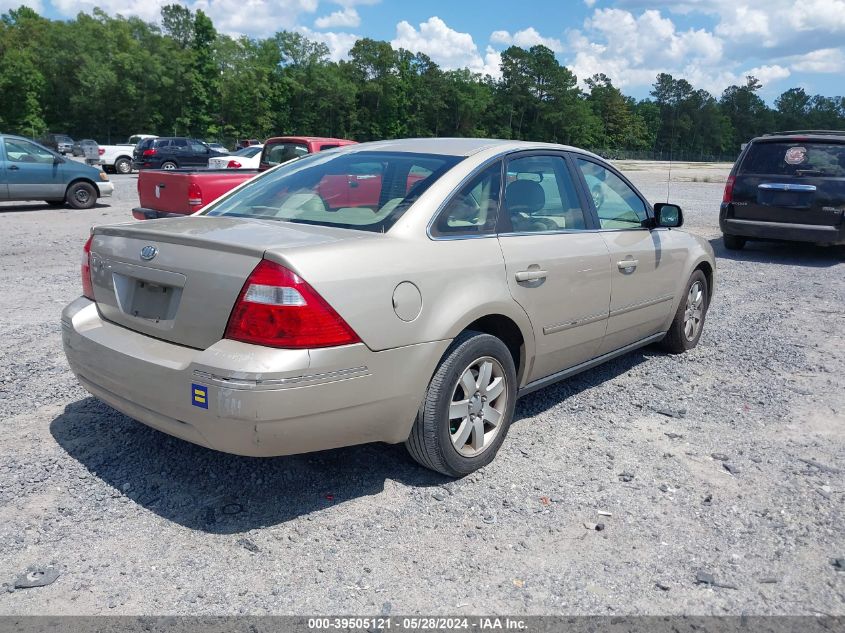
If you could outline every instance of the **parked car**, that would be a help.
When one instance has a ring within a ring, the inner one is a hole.
[[[133,145],[137,145],[141,141],[147,139],[152,139],[159,137],[155,135],[145,134],[135,134],[130,136],[127,143]]]
[[[209,159],[208,164],[209,169],[258,169],[260,162],[263,145],[254,145],[229,154]]]
[[[157,171],[140,171],[137,184],[140,206],[133,209],[133,216],[137,219],[149,219],[194,213],[225,193],[261,172],[283,162],[309,154],[356,143],[352,140],[315,137],[275,137],[267,140],[262,149],[258,169],[244,169],[219,171],[203,170],[192,172],[181,170],[165,174]],[[365,178],[335,179],[333,186],[361,190],[355,197],[359,198],[372,188],[364,183]]]
[[[73,149],[74,140],[66,134],[53,134],[51,133],[44,136],[38,140],[40,144],[62,155],[72,154]]]
[[[99,197],[112,196],[114,186],[100,169],[72,160],[64,158],[57,153],[31,140],[18,136],[0,135],[0,201],[16,201],[43,200],[53,206],[69,205],[74,208],[85,209],[93,207]]]
[[[236,150],[245,148],[253,145],[257,145],[261,144],[261,141],[257,139],[244,139],[236,142]]]
[[[748,240],[784,240],[836,245],[845,244],[845,158],[845,131],[810,131],[782,132],[753,139],[744,148],[731,171],[727,181],[721,206],[719,221],[725,247],[730,250],[742,249]]]
[[[363,144],[303,158],[263,173],[191,217],[95,227],[83,250],[82,295],[62,313],[63,344],[71,368],[91,394],[145,424],[200,445],[237,454],[264,456],[304,452],[374,441],[403,442],[422,465],[450,476],[462,476],[491,462],[506,436],[517,398],[649,343],[661,342],[670,352],[684,352],[698,343],[713,290],[714,256],[708,241],[679,230],[683,212],[673,204],[650,204],[614,167],[591,153],[559,145],[483,139],[412,139]],[[380,176],[380,190],[371,207],[333,207],[321,189],[328,177],[362,175]],[[589,192],[597,186],[605,189],[598,207]]]
[[[99,153],[99,145],[94,139],[84,139],[80,141],[74,141],[71,152],[74,157],[81,157],[86,155],[85,148],[94,148],[95,153]]]
[[[138,170],[147,169],[162,169],[169,170],[187,167],[207,166],[208,159],[222,154],[213,150],[201,141],[183,137],[157,137],[159,138],[145,139],[140,141],[133,150],[133,167]]]

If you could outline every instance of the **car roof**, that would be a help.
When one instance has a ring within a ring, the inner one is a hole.
[[[438,154],[467,157],[482,151],[499,149],[503,153],[525,150],[544,150],[571,151],[599,158],[594,154],[572,146],[550,143],[514,140],[477,138],[411,138],[368,142],[345,147],[343,151],[387,151]]]

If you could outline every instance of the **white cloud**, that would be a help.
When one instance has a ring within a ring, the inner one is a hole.
[[[0,14],[5,14],[14,9],[17,9],[21,6],[27,6],[39,13],[43,13],[43,2],[40,0],[0,0]]]
[[[320,29],[337,27],[344,28],[354,28],[359,26],[361,22],[360,16],[355,8],[351,7],[347,7],[328,15],[320,17],[315,20],[315,26]]]
[[[536,45],[543,45],[555,52],[562,52],[563,47],[559,39],[541,36],[539,32],[533,27],[529,27],[511,34],[509,31],[503,30],[494,31],[489,38],[492,43],[508,46],[515,45],[524,48],[529,48]]]
[[[826,49],[821,49],[802,55],[797,56],[790,58],[790,67],[795,71],[801,72],[822,73],[840,73],[845,71],[845,53],[842,49],[836,48],[830,48]]]
[[[361,39],[362,35],[344,32],[334,32],[316,31],[303,26],[294,29],[310,40],[326,44],[329,50],[329,58],[333,61],[337,61],[347,58],[350,50],[357,40]]]
[[[475,72],[499,76],[500,54],[491,47],[486,48],[483,57],[469,32],[463,33],[450,28],[441,18],[434,16],[419,24],[419,30],[406,21],[399,22],[396,27],[396,36],[390,43],[395,49],[402,48],[415,52],[421,52],[446,69],[467,68]]]

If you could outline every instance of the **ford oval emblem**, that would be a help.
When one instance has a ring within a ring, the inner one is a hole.
[[[157,255],[158,251],[156,247],[151,245],[147,245],[141,249],[140,256],[141,260],[147,261],[152,260]]]

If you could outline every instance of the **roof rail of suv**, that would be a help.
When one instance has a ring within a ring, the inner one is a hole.
[[[802,134],[824,135],[841,136],[845,136],[845,131],[841,130],[789,130],[787,131],[781,131],[764,134],[763,136],[780,136]]]

